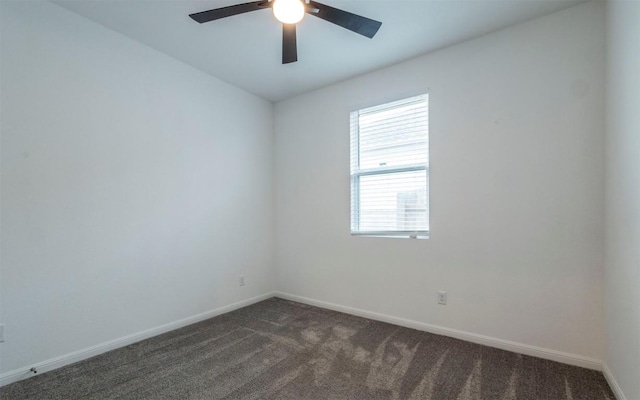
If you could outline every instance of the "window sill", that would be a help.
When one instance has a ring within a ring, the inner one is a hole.
[[[390,238],[399,239],[429,239],[429,232],[420,232],[416,233],[412,232],[411,233],[407,232],[351,232],[351,236],[360,237]]]

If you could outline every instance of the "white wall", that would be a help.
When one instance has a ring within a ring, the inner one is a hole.
[[[0,374],[271,291],[274,246],[280,289],[288,293],[596,359],[603,358],[602,297],[604,170],[604,20],[603,5],[595,2],[576,7],[277,104],[275,109],[276,145],[274,150],[272,105],[47,2],[1,2],[0,120],[1,138],[1,195],[0,322],[6,323],[7,342],[0,344]],[[363,238],[349,236],[349,111],[429,91],[431,99],[431,239],[425,240]],[[609,127],[608,246],[609,323],[606,360],[630,399],[636,397],[638,363],[624,353],[634,345],[633,326],[639,328],[638,297],[638,254],[632,243],[640,224],[622,224],[619,219],[638,213],[637,170],[630,170],[637,144],[637,116],[630,107],[638,102],[630,67],[639,60],[614,37],[638,37],[629,13],[616,6],[609,19],[625,24],[611,31],[611,76],[626,71],[612,86]],[[449,305],[436,306],[435,291],[448,290]],[[273,150],[276,156],[276,201],[273,205]],[[247,275],[247,287],[236,286],[239,274]],[[273,239],[273,209],[277,212],[276,244]]]
[[[309,298],[568,353],[597,360],[602,359],[602,291],[604,183],[604,6],[594,1],[276,104],[276,267],[281,291]],[[423,240],[351,237],[349,233],[349,111],[421,93],[430,92],[431,166],[431,239]],[[436,305],[436,290],[449,291],[449,305]]]
[[[40,1],[1,1],[1,99],[2,161],[1,322],[6,323],[6,342],[0,345],[3,373],[269,292],[273,289],[273,105],[52,4]],[[237,276],[246,274],[247,284],[240,289]]]
[[[605,308],[606,321],[605,362],[624,395],[629,400],[640,399],[640,199],[640,75],[640,1],[607,1],[607,70],[608,94],[607,98],[606,175]]]

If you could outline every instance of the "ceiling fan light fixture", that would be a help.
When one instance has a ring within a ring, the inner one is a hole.
[[[281,22],[285,24],[295,24],[299,22],[303,19],[305,12],[304,6],[301,0],[275,0],[273,6],[273,13],[276,18]]]
[[[242,3],[195,13],[188,15],[195,21],[201,24],[219,19],[255,11],[264,10],[271,7],[275,18],[282,23],[282,64],[288,64],[297,61],[297,53],[296,24],[301,21],[306,13],[354,32],[368,38],[373,38],[383,23],[371,19],[310,0],[261,0],[255,0],[247,3]]]

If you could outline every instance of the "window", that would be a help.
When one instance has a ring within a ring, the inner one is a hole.
[[[428,115],[428,94],[356,111],[351,114],[351,235],[390,236],[409,237],[413,238],[428,237],[429,227],[429,212]]]

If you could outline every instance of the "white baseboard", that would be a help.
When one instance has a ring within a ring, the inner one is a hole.
[[[626,400],[619,386],[607,366],[599,360],[572,354],[458,330],[387,315],[313,299],[282,292],[271,292],[245,300],[153,328],[106,342],[8,372],[0,375],[0,387],[33,376],[29,369],[35,367],[40,374],[49,371],[122,347],[195,323],[277,296],[281,298],[362,317],[463,340],[488,346],[586,368],[602,371],[618,400]]]
[[[189,325],[244,307],[267,299],[275,296],[275,292],[270,292],[262,295],[238,302],[163,325],[116,339],[83,349],[24,367],[0,375],[0,387],[24,379],[34,376],[34,374],[29,371],[32,367],[37,369],[38,374],[53,370],[115,349],[119,348]]]
[[[627,399],[623,393],[621,389],[608,366],[604,361],[602,367],[602,371],[617,400],[625,400]]]
[[[523,354],[599,371],[602,370],[602,361],[587,357],[515,342],[430,324],[382,314],[304,297],[282,292],[276,292],[275,296],[285,299],[358,316],[397,325],[463,340],[479,344]]]

